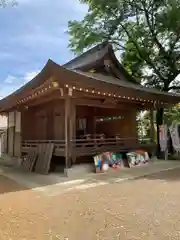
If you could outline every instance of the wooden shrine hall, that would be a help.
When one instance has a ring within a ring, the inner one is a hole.
[[[70,168],[72,164],[76,162],[76,158],[84,156],[92,155],[106,151],[126,151],[141,148],[148,148],[149,144],[153,145],[153,142],[145,144],[138,141],[137,123],[136,120],[137,111],[147,109],[152,110],[159,107],[180,102],[180,95],[161,92],[154,89],[145,88],[135,81],[123,68],[115,56],[112,46],[108,43],[102,43],[62,66],[57,64],[50,59],[43,69],[35,78],[13,93],[0,101],[0,108],[1,114],[6,114],[8,118],[7,145],[7,155],[19,158],[33,149],[37,149],[40,145],[49,143],[53,144],[52,154],[56,156],[65,157],[66,168]]]

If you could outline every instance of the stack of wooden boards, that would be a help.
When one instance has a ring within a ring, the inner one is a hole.
[[[48,174],[49,173],[51,161],[54,149],[54,144],[52,143],[46,143],[42,144],[39,144],[38,148],[30,149],[28,153],[23,159],[21,164],[23,168],[31,172],[34,171],[38,173],[44,174]]]

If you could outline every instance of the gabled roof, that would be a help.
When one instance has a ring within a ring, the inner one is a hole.
[[[89,65],[93,63],[95,63],[104,56],[104,55],[107,51],[108,45],[110,45],[106,42],[102,42],[104,43],[97,45],[94,47],[85,52],[71,60],[63,65],[63,67],[70,69],[81,69],[85,66]]]
[[[37,88],[48,81],[51,77],[55,77],[59,82],[61,84],[66,84],[77,86],[83,85],[85,87],[104,89],[104,91],[115,91],[116,93],[127,94],[135,96],[139,96],[145,99],[151,99],[154,101],[158,100],[171,103],[176,103],[180,102],[180,95],[163,92],[157,90],[152,88],[146,88],[138,84],[133,82],[129,75],[122,67],[116,58],[111,45],[103,43],[105,44],[99,45],[78,57],[74,59],[62,66],[57,64],[51,60],[48,61],[40,73],[34,78],[29,82],[19,89],[10,95],[0,101],[0,108],[6,110],[13,106],[16,106],[16,102],[24,96],[28,94],[33,90]],[[110,70],[106,65],[105,70],[110,74],[105,74],[97,71],[93,73],[88,71],[86,67],[96,67],[96,64],[104,64],[104,60],[110,60]]]
[[[120,79],[121,80],[137,83],[135,79],[127,73],[118,60],[115,55],[112,45],[107,42],[103,42],[103,43],[98,45],[87,51],[63,65],[63,67],[73,70],[76,69],[81,70],[87,72],[92,69],[98,70],[94,72],[97,72],[102,73],[106,72],[109,75]],[[101,67],[101,69],[99,72],[97,67]],[[101,72],[102,70],[103,68],[103,72]]]

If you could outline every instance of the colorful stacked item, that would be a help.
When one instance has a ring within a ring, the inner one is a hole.
[[[149,157],[148,153],[145,151],[141,150],[137,150],[137,151],[127,153],[128,163],[129,163],[129,167],[132,167],[141,165],[146,164],[148,163],[150,158]]]
[[[109,168],[111,168],[117,170],[118,170],[124,166],[122,156],[121,154],[118,154],[110,152],[106,152],[104,153],[103,153],[94,157],[94,161],[96,170],[96,172],[105,172],[109,170]]]

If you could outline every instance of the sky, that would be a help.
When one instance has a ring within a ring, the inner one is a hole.
[[[73,53],[68,48],[68,43],[69,37],[67,33],[68,25],[68,20],[82,20],[87,11],[87,6],[79,3],[78,0],[18,0],[18,7],[13,7],[1,8],[0,11],[0,87],[0,98],[7,96],[9,94],[21,86],[26,82],[31,80],[45,65],[49,58],[58,63],[58,64],[62,64],[68,61],[74,57]]]

